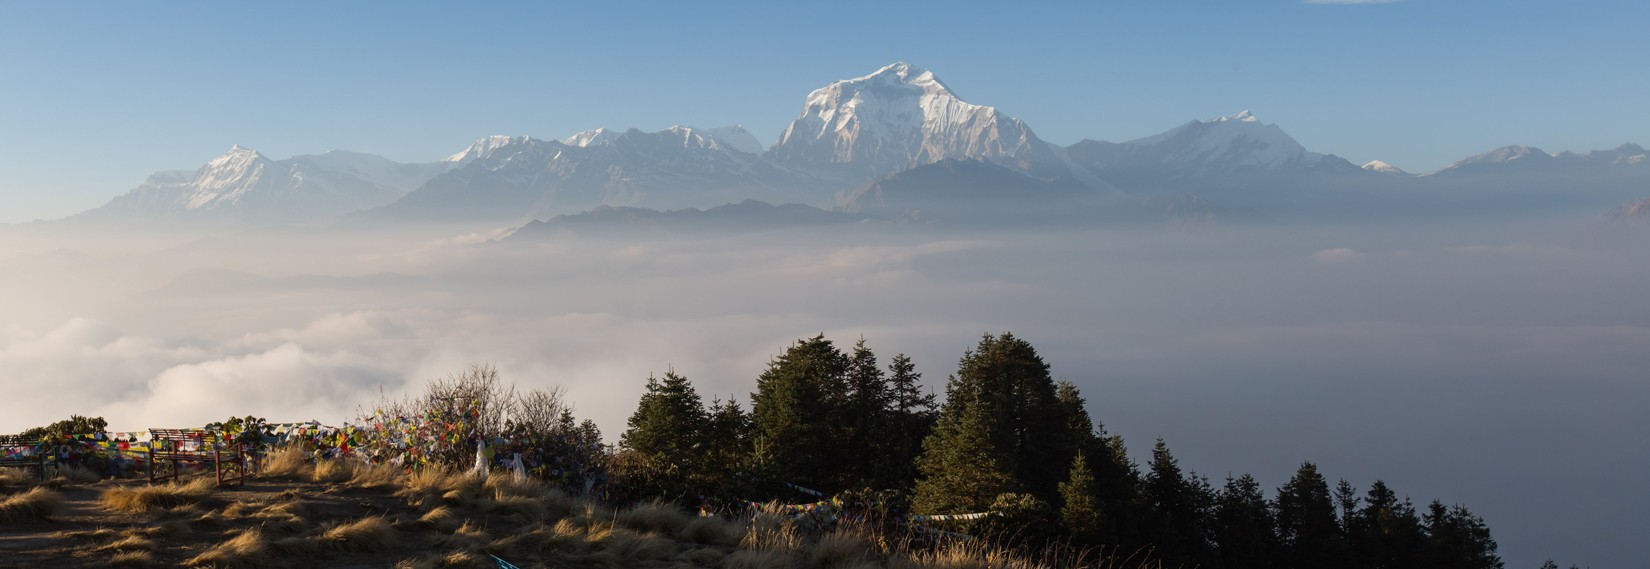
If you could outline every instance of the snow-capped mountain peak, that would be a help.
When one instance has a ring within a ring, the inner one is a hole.
[[[946,84],[928,70],[899,61],[864,76],[833,82],[810,93],[799,116],[786,128],[769,154],[778,161],[803,165],[848,165],[849,169],[874,177],[947,158],[988,160],[1026,171],[1063,169],[1057,156],[1023,123],[990,107],[968,103],[957,97]]]
[[[590,130],[582,131],[562,139],[561,143],[569,146],[585,148],[586,147],[610,145],[621,133],[604,128],[598,128]]]
[[[1386,174],[1406,175],[1407,172],[1389,163],[1379,160],[1373,160],[1360,167],[1365,170]]]
[[[1259,119],[1248,110],[1244,110],[1234,115],[1225,116],[1216,118],[1210,121],[1215,123],[1228,122],[1258,123]]]
[[[528,136],[513,137],[502,135],[494,135],[480,138],[462,151],[444,158],[440,162],[454,163],[461,166],[484,157],[501,148],[516,142],[523,142],[527,140]]]

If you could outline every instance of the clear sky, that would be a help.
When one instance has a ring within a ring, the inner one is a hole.
[[[770,145],[813,88],[902,60],[933,70],[963,98],[1020,117],[1051,143],[1068,144],[1086,138],[1119,141],[1150,135],[1188,121],[1252,110],[1264,121],[1276,123],[1311,149],[1362,162],[1377,158],[1420,173],[1498,146],[1523,143],[1551,151],[1614,147],[1626,141],[1650,144],[1650,78],[1641,61],[1650,48],[1650,3],[1624,0],[1417,0],[1323,3],[1290,0],[1050,2],[1032,6],[926,2],[414,3],[410,2],[286,3],[0,3],[0,223],[63,216],[103,204],[158,170],[193,169],[237,143],[277,159],[338,148],[381,154],[402,161],[432,161],[490,133],[555,138],[590,128],[744,125]]]

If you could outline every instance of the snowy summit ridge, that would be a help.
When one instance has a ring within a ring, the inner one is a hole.
[[[800,114],[784,131],[768,155],[780,162],[802,165],[845,164],[861,172],[878,176],[945,159],[983,159],[1028,171],[1056,160],[1045,143],[1036,137],[1024,123],[991,107],[972,104],[957,97],[948,86],[930,71],[899,61],[868,75],[834,82],[809,93]]]

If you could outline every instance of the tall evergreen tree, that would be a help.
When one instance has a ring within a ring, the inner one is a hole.
[[[827,491],[864,486],[862,455],[851,451],[851,429],[846,411],[851,392],[847,376],[851,360],[822,335],[796,342],[772,361],[757,380],[757,391],[751,395],[753,425],[758,447],[767,462],[765,470],[787,482]]]
[[[1348,565],[1348,556],[1327,482],[1312,462],[1305,462],[1286,484],[1279,488],[1276,503],[1276,521],[1281,549],[1280,566],[1289,569],[1303,569],[1329,567],[1343,567]]]
[[[1412,504],[1407,500],[1399,501],[1396,494],[1382,481],[1378,480],[1373,483],[1363,499],[1363,505],[1346,525],[1345,531],[1351,552],[1359,567],[1374,569],[1395,569],[1423,566],[1426,542],[1424,530]]]
[[[628,429],[620,436],[621,447],[635,453],[643,468],[641,484],[652,486],[655,491],[678,495],[686,493],[689,476],[699,468],[700,447],[704,441],[702,429],[706,418],[699,396],[687,378],[668,370],[662,380],[650,376],[636,410],[627,421]]]
[[[1460,504],[1447,508],[1440,502],[1434,500],[1429,506],[1425,521],[1429,544],[1428,567],[1436,568],[1475,569],[1503,569],[1504,565],[1497,552],[1498,547],[1483,519],[1473,514]]]
[[[698,474],[700,485],[705,493],[720,496],[731,497],[743,490],[740,478],[744,471],[750,442],[750,416],[745,413],[736,400],[731,399],[727,401],[713,400],[709,408],[703,430],[702,466]]]
[[[913,488],[918,474],[916,463],[921,454],[923,441],[932,432],[937,414],[935,396],[931,393],[922,393],[919,383],[921,378],[910,358],[902,353],[895,356],[889,364],[886,377],[887,409],[889,430],[879,434],[887,440],[888,463],[893,467],[879,483],[879,487],[906,490]]]
[[[1094,546],[1102,544],[1102,522],[1103,516],[1096,498],[1095,479],[1084,458],[1083,453],[1079,453],[1074,457],[1067,480],[1059,485],[1061,500],[1060,520],[1074,544],[1082,546]]]
[[[958,373],[948,381],[946,403],[942,410],[941,426],[962,424],[965,412],[975,414],[989,441],[994,463],[1010,476],[1016,486],[1045,502],[1057,501],[1057,486],[1063,478],[1057,469],[1047,468],[1051,464],[1068,464],[1077,450],[1058,402],[1048,367],[1028,342],[1005,333],[999,336],[986,335],[975,349],[968,350],[959,363]],[[933,441],[935,437],[954,437],[955,428],[937,430],[924,445],[924,454],[958,443],[954,440]],[[922,496],[923,485],[918,484],[919,500],[938,501],[938,497]],[[934,471],[924,468],[924,476],[936,475]],[[971,495],[969,501],[991,498]]]
[[[995,447],[992,436],[993,422],[987,406],[975,400],[954,397],[947,400],[947,412],[941,416],[932,435],[924,440],[924,450],[918,465],[922,478],[918,480],[912,507],[923,514],[949,513],[969,513],[986,511],[999,495],[1018,490],[1016,480],[999,463],[1001,454]]]
[[[894,463],[896,441],[889,439],[890,432],[894,427],[892,414],[886,410],[893,403],[885,377],[874,353],[862,337],[855,345],[851,353],[846,374],[848,393],[844,408],[849,448],[858,450],[857,462],[861,466],[856,477],[868,486],[879,488],[890,487],[902,465]]]
[[[1214,515],[1214,534],[1220,562],[1225,567],[1236,569],[1268,569],[1273,567],[1278,548],[1271,507],[1258,483],[1247,473],[1235,479],[1228,477],[1219,495]]]
[[[1205,538],[1206,514],[1210,499],[1206,483],[1199,484],[1199,478],[1185,476],[1165,443],[1160,437],[1153,450],[1153,460],[1145,482],[1145,496],[1150,509],[1149,540],[1158,550],[1166,565],[1208,565],[1212,557],[1212,548]]]

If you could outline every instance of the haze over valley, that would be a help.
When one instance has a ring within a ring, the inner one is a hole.
[[[1650,557],[1640,537],[1650,525],[1650,413],[1650,302],[1650,153],[1629,139],[1596,149],[1495,144],[1412,171],[1397,161],[1343,159],[1343,149],[1308,147],[1286,125],[1234,104],[1225,116],[1158,116],[1158,134],[1111,142],[1071,134],[1071,124],[1050,124],[1069,144],[1048,142],[1032,119],[959,94],[1003,88],[950,82],[915,60],[868,67],[855,77],[819,77],[813,91],[721,93],[750,100],[751,114],[786,103],[795,113],[780,132],[757,132],[732,123],[645,129],[616,125],[576,132],[500,133],[450,141],[450,151],[402,162],[364,151],[334,150],[278,157],[237,145],[192,167],[155,163],[152,176],[105,190],[107,200],[70,215],[7,214],[0,228],[0,434],[79,415],[107,417],[111,431],[204,424],[232,414],[339,425],[382,398],[416,393],[427,381],[487,363],[521,387],[563,387],[578,416],[594,420],[614,443],[652,375],[685,374],[703,395],[749,404],[757,376],[794,341],[821,334],[845,347],[862,338],[885,357],[909,353],[927,388],[944,400],[946,379],[981,335],[1009,332],[1034,344],[1056,377],[1080,386],[1090,413],[1144,465],[1161,437],[1186,467],[1216,481],[1249,472],[1269,491],[1284,483],[1304,459],[1363,488],[1380,478],[1416,500],[1467,504],[1491,526],[1508,567],[1533,569],[1546,558],[1593,567],[1645,567]],[[1062,91],[1058,76],[1036,84],[1014,74],[1024,90]]]

